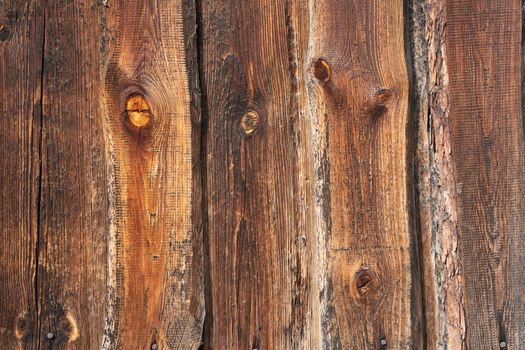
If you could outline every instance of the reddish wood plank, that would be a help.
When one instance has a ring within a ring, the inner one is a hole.
[[[193,19],[193,31],[195,24],[194,16],[183,16],[183,11],[192,11],[191,2],[172,0],[163,2],[151,1],[116,1],[111,3],[109,27],[113,35],[110,45],[111,52],[105,72],[104,97],[107,128],[107,146],[110,158],[109,171],[113,180],[110,189],[111,216],[109,260],[110,305],[106,317],[108,325],[104,348],[145,349],[155,345],[159,348],[195,349],[200,345],[204,310],[202,263],[201,200],[199,155],[195,148],[201,143],[192,126],[192,120],[198,122],[198,105],[194,104],[195,77],[188,77],[186,42],[193,40],[184,36],[192,31],[185,27],[184,21]]]
[[[522,29],[521,2],[516,0],[499,3],[487,1],[468,1],[446,0],[447,34],[446,46],[448,55],[450,80],[450,111],[452,142],[452,154],[456,170],[456,179],[459,196],[459,233],[462,261],[462,269],[465,282],[467,346],[474,349],[521,348],[525,342],[525,304],[522,300],[525,289],[525,208],[524,143],[521,98],[522,63],[521,33]]]
[[[321,318],[324,347],[334,349],[422,348],[418,267],[412,256],[416,251],[414,239],[411,155],[411,145],[408,137],[409,113],[408,106],[409,82],[405,60],[404,21],[404,1],[347,1],[320,0],[311,2],[310,46],[309,59],[311,63],[310,88],[310,112],[314,118],[315,156],[317,173],[316,182],[317,234],[320,242],[319,251]]]

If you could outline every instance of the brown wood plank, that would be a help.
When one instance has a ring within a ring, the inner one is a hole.
[[[107,176],[103,120],[100,105],[101,95],[100,58],[104,53],[101,48],[102,28],[100,24],[102,16],[106,9],[103,5],[79,1],[50,1],[41,2],[45,9],[44,26],[38,30],[45,32],[42,106],[41,184],[39,224],[38,270],[37,275],[39,348],[62,349],[88,349],[100,347],[105,322],[104,317],[108,220]]]
[[[411,257],[416,251],[414,241],[411,147],[408,134],[409,116],[409,82],[405,60],[404,23],[404,1],[349,1],[319,0],[311,2],[310,44],[309,59],[311,63],[310,88],[310,112],[314,117],[314,133],[317,176],[316,180],[317,232],[320,244],[319,249],[321,320],[324,347],[332,349],[387,349],[422,348],[419,284],[417,263]]]
[[[109,171],[113,179],[110,189],[111,237],[109,252],[109,276],[110,304],[107,315],[108,325],[104,346],[126,349],[146,349],[157,343],[157,348],[184,349],[195,349],[200,345],[204,310],[202,263],[201,200],[199,154],[195,148],[200,144],[198,130],[192,128],[192,120],[198,122],[199,107],[194,98],[196,76],[188,77],[188,72],[195,74],[197,70],[186,65],[186,42],[191,42],[193,37],[185,37],[185,33],[191,33],[191,28],[185,26],[185,21],[193,21],[193,32],[196,19],[190,15],[183,15],[183,11],[193,11],[191,1],[171,0],[167,1],[115,1],[110,4],[109,28],[113,36],[110,41],[110,54],[105,73],[104,96],[107,131],[107,146],[111,164]],[[195,53],[188,56],[194,61]]]
[[[310,128],[306,115],[298,106],[306,99],[301,60],[305,56],[307,41],[306,21],[308,17],[306,2],[286,2],[274,0],[226,1],[204,0],[200,6],[202,49],[202,68],[207,110],[207,196],[210,266],[210,299],[207,305],[208,335],[204,348],[223,349],[289,349],[318,348],[319,335],[315,330],[315,305],[310,305],[318,296],[311,268],[315,261],[315,238],[312,234],[311,189],[311,156],[307,153]]]
[[[41,105],[40,107],[43,32],[42,34],[42,9],[37,1],[5,1],[0,4],[0,113],[3,122],[0,128],[0,217],[0,290],[0,349],[33,348],[38,341],[34,322],[37,314],[35,281],[40,163]]]
[[[447,24],[447,38],[446,42],[450,80],[450,111],[452,142],[452,153],[456,170],[456,178],[459,197],[459,232],[463,274],[465,283],[467,347],[474,349],[495,349],[504,345],[509,349],[520,349],[525,343],[525,304],[522,299],[525,288],[525,206],[524,140],[521,103],[522,55],[521,38],[522,25],[521,2],[517,0],[503,2],[446,0]]]

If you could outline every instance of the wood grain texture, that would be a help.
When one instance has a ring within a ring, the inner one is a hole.
[[[409,82],[406,64],[404,34],[404,1],[351,1],[343,3],[330,0],[311,1],[309,59],[311,63],[310,112],[314,118],[316,183],[317,233],[319,240],[321,319],[324,349],[381,349],[422,348],[420,298],[417,265],[412,258],[416,251],[414,239],[411,156],[409,134]]]
[[[315,240],[312,235],[310,207],[312,170],[309,153],[304,153],[308,147],[310,127],[299,105],[305,97],[304,82],[296,78],[303,75],[299,61],[305,55],[307,42],[301,15],[307,14],[305,3],[268,0],[239,2],[234,0],[220,1],[204,0],[200,7],[202,47],[202,69],[207,108],[207,200],[210,262],[210,301],[207,306],[207,317],[211,318],[206,348],[223,349],[292,349],[317,348],[319,339],[314,329],[310,303],[316,297],[315,286],[311,282]]]
[[[40,199],[37,286],[38,290],[38,324],[39,348],[66,349],[86,349],[99,347],[104,329],[104,311],[108,222],[106,162],[103,123],[100,105],[101,89],[100,66],[99,62],[101,30],[99,22],[105,7],[80,1],[49,1],[41,3],[45,10],[43,27],[38,30],[45,32],[42,83],[41,191]]]
[[[145,349],[155,344],[158,348],[181,349],[195,349],[200,345],[204,311],[202,264],[201,191],[195,179],[200,179],[199,155],[192,148],[200,143],[192,129],[192,120],[198,122],[193,109],[198,108],[193,102],[194,77],[189,78],[186,60],[186,30],[184,21],[196,18],[182,14],[192,6],[183,9],[183,2],[178,0],[165,1],[115,1],[110,4],[108,25],[112,34],[104,83],[104,97],[107,132],[107,145],[110,161],[109,172],[114,180],[110,187],[111,239],[109,254],[109,300],[104,348]]]
[[[525,141],[523,121],[523,10],[521,1],[431,0],[96,0],[0,0],[0,152],[0,349],[523,349],[525,342],[525,200]]]
[[[522,300],[525,287],[525,267],[524,146],[523,126],[521,103],[521,33],[522,27],[521,2],[516,0],[503,3],[484,1],[464,1],[446,0],[447,24],[447,38],[446,43],[450,81],[450,111],[452,142],[452,153],[456,170],[456,179],[459,196],[459,232],[466,301],[466,341],[468,348],[483,349],[497,349],[502,343],[510,349],[521,349],[525,343],[525,305]]]
[[[41,30],[42,22],[42,10],[37,1],[5,1],[0,4],[0,114],[2,118],[2,126],[0,130],[0,227],[0,284],[0,349],[34,348],[38,341],[38,335],[35,323],[37,319],[36,290],[35,282],[36,270],[36,249],[38,230],[38,216],[40,164],[41,104],[40,106],[43,34]]]

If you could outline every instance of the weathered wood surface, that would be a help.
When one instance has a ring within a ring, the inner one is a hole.
[[[324,0],[317,2],[312,13],[309,59],[312,63],[312,83],[310,87],[309,111],[313,116],[315,135],[317,216],[320,262],[320,294],[323,343],[324,348],[342,349],[357,348],[362,349],[422,347],[418,266],[412,256],[415,251],[413,211],[412,173],[409,134],[409,81],[406,63],[404,33],[404,10],[402,1],[374,2],[353,1],[343,4],[336,1]]]
[[[414,26],[425,32],[414,40],[419,43],[419,58],[414,61],[418,77],[429,80],[420,86],[419,142],[417,152],[423,279],[425,304],[427,349],[522,349],[525,343],[523,339],[524,251],[524,185],[522,100],[521,83],[522,27],[521,2],[512,1],[501,4],[474,1],[430,0],[423,2],[414,1],[415,13],[419,5],[422,22],[416,14]]]
[[[436,0],[420,1],[412,1],[412,56],[414,67],[414,84],[413,109],[418,121],[416,161],[416,181],[418,189],[418,200],[421,255],[422,285],[424,304],[426,329],[425,334],[427,349],[465,349],[466,326],[463,295],[464,291],[459,246],[457,192],[451,149],[451,123],[450,119],[448,63],[445,44],[446,32],[446,11],[445,0]]]
[[[84,349],[99,345],[104,329],[104,304],[106,271],[107,223],[108,214],[103,129],[99,99],[101,86],[99,76],[98,23],[102,9],[74,2],[62,3],[47,1],[42,3],[44,26],[43,52],[42,93],[41,101],[42,112],[40,155],[41,183],[39,206],[38,266],[35,284],[38,289],[36,335],[41,347]]]
[[[464,283],[464,296],[466,312],[466,346],[472,349],[494,349],[499,346],[511,349],[519,349],[525,346],[525,228],[525,158],[521,99],[522,59],[521,33],[522,29],[521,2],[516,0],[504,3],[446,0],[447,24],[447,38],[446,43],[449,65],[451,150],[456,172],[455,176],[458,194],[458,221]]]
[[[308,207],[307,199],[308,161],[303,145],[309,126],[301,121],[306,118],[298,105],[296,74],[293,59],[295,47],[291,46],[290,4],[272,0],[246,2],[205,0],[201,5],[202,67],[203,90],[206,102],[207,134],[206,144],[207,166],[207,197],[210,275],[210,303],[207,312],[211,322],[206,346],[221,349],[252,349],[310,348],[309,341],[318,342],[317,335],[310,332],[309,317],[311,294],[315,292],[311,285],[309,269],[313,261],[305,256],[305,248],[312,247],[314,238],[305,211]]]
[[[196,54],[188,39],[195,30],[195,11],[183,16],[182,8],[191,9],[191,2],[173,1],[160,3],[139,1],[103,3],[46,1],[31,3],[20,2],[4,4],[2,22],[2,72],[3,113],[14,123],[12,128],[2,128],[6,142],[2,180],[2,234],[8,242],[2,255],[2,281],[10,284],[2,298],[2,348],[33,347],[90,349],[99,348],[147,348],[151,346],[175,348],[197,348],[200,344],[204,316],[202,224],[199,136],[192,124],[199,122],[199,103],[194,99],[197,69],[185,67]],[[149,113],[149,123],[140,124],[142,115]],[[134,103],[126,103],[130,96],[135,96]],[[13,206],[10,198],[18,198]]]
[[[390,1],[278,0],[166,0],[34,1],[0,0],[0,133],[0,283],[0,349],[462,349],[525,349],[525,338],[524,145],[522,113],[522,10],[520,1],[396,0]]]
[[[191,99],[186,56],[186,43],[182,0],[160,1],[123,1],[110,3],[108,24],[111,35],[104,85],[104,101],[106,122],[109,171],[113,182],[110,187],[110,238],[113,243],[109,248],[109,308],[106,314],[107,328],[103,346],[127,349],[134,348],[146,349],[154,344],[159,348],[182,349],[195,349],[200,345],[204,311],[201,227],[200,189],[195,187],[194,177],[200,176],[200,155],[193,151],[192,132],[192,110]]]
[[[39,203],[40,193],[40,150],[42,117],[41,100],[42,51],[43,47],[43,9],[37,5],[37,1],[8,1],[0,4],[0,111],[3,125],[0,129],[0,227],[0,283],[0,348],[14,349],[21,344],[33,349],[39,341],[35,323],[38,313],[36,302],[37,295],[35,280],[37,263],[36,250],[38,238]]]

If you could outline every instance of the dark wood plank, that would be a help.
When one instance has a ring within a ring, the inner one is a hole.
[[[223,1],[203,0],[200,8],[202,48],[202,67],[207,110],[207,198],[210,265],[210,298],[207,308],[207,317],[211,317],[206,348],[221,349],[289,349],[318,348],[318,334],[313,323],[316,311],[312,301],[318,298],[311,267],[315,264],[315,238],[312,231],[311,192],[311,157],[307,152],[310,126],[299,106],[305,98],[302,58],[306,52],[307,34],[303,20],[307,20],[306,3],[271,0],[241,2],[232,0]]]
[[[38,289],[38,320],[39,348],[64,349],[90,349],[100,347],[105,321],[104,317],[108,223],[108,211],[106,159],[103,120],[100,106],[101,90],[100,57],[104,55],[101,45],[103,28],[100,24],[106,8],[101,4],[78,1],[50,1],[41,2],[45,9],[43,31],[45,35],[44,43],[42,112],[41,181],[37,285]]]
[[[42,30],[42,9],[37,1],[25,1],[5,1],[0,4],[0,113],[3,122],[0,128],[0,225],[0,298],[0,349],[33,348],[38,341],[35,324],[37,314],[35,281],[40,163],[41,108],[40,103],[43,35]]]
[[[196,76],[188,77],[188,73],[197,74],[195,69],[188,70],[186,62],[186,42],[195,39],[184,35],[193,31],[184,22],[192,19],[195,31],[195,17],[183,15],[183,11],[192,11],[192,2],[175,0],[165,1],[116,1],[111,3],[109,27],[113,36],[110,42],[111,53],[105,71],[104,96],[110,171],[113,181],[110,186],[111,234],[109,252],[109,308],[106,318],[110,321],[103,347],[128,349],[146,349],[157,343],[157,348],[184,349],[195,349],[200,345],[204,312],[202,261],[202,223],[199,155],[195,147],[200,145],[199,136],[193,128],[192,121],[198,122],[198,105],[195,99]],[[195,52],[188,57],[195,61]]]
[[[521,349],[525,343],[525,304],[522,299],[525,288],[525,209],[524,139],[521,103],[522,55],[521,39],[522,23],[520,1],[515,0],[504,2],[446,0],[447,24],[447,38],[446,42],[450,80],[450,111],[452,142],[452,153],[456,170],[456,178],[459,195],[459,232],[463,274],[465,283],[467,346],[474,349],[495,349],[504,345],[510,349]]]
[[[405,60],[404,21],[404,1],[347,1],[319,0],[312,2],[309,60],[310,64],[310,112],[314,117],[316,184],[317,228],[320,243],[319,250],[321,321],[324,347],[332,349],[381,349],[422,348],[419,284],[417,264],[412,257],[416,252],[414,240],[411,147],[409,136],[409,82]]]

